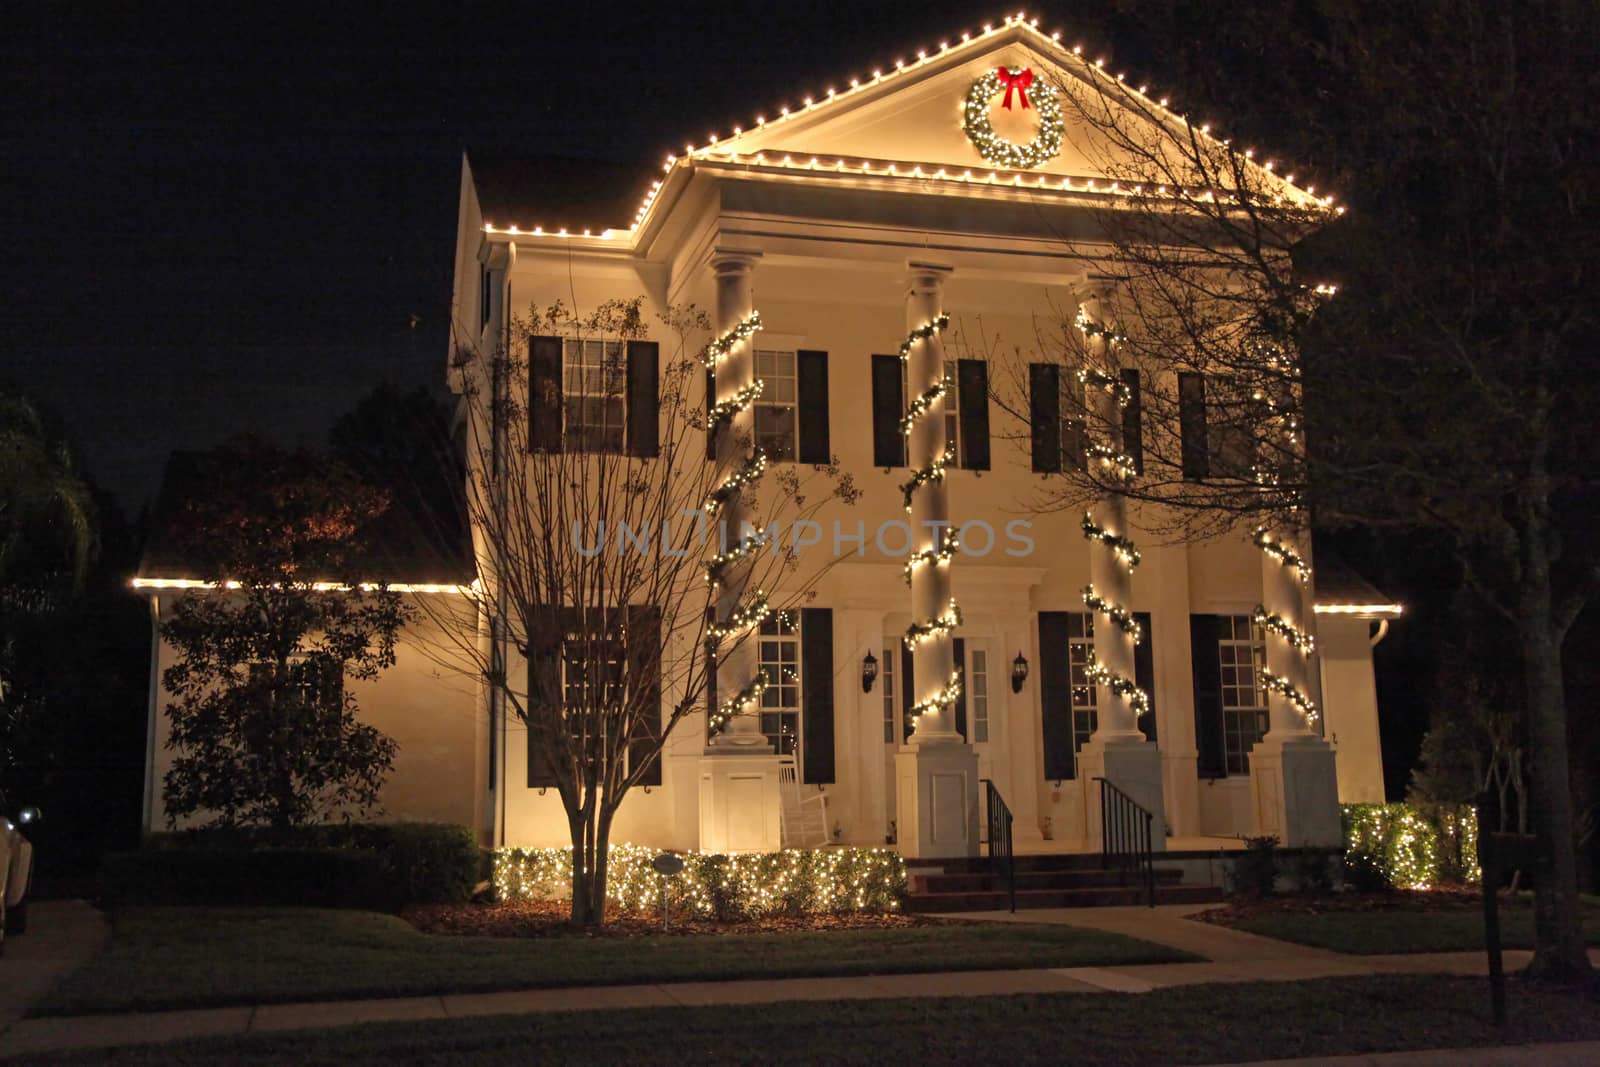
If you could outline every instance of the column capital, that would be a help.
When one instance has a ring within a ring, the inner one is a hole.
[[[1112,298],[1128,279],[1122,276],[1091,272],[1085,274],[1074,287],[1074,296],[1080,303],[1098,300],[1106,300]]]
[[[909,285],[912,292],[921,294],[938,293],[946,280],[953,272],[953,266],[947,264],[916,260],[907,260],[907,268]]]
[[[747,274],[752,272],[762,255],[759,251],[725,248],[714,248],[711,257],[711,264],[715,273],[719,276]]]

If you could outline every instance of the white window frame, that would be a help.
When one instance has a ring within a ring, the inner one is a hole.
[[[898,710],[896,701],[898,696],[897,683],[898,672],[897,668],[898,650],[887,644],[882,650],[882,668],[880,679],[883,690],[884,743],[895,747],[897,741]]]
[[[773,612],[760,625],[755,636],[757,643],[757,668],[769,682],[758,703],[758,724],[778,755],[795,754],[798,766],[803,767],[803,717],[804,700],[802,662],[801,619],[798,612]],[[777,659],[768,658],[771,651],[777,651]],[[792,677],[784,675],[786,670],[792,670]],[[792,720],[792,730],[785,729]],[[786,698],[792,692],[792,700]]]
[[[1068,612],[1068,633],[1069,703],[1072,711],[1073,755],[1075,764],[1078,753],[1097,728],[1098,686],[1088,682],[1087,669],[1094,647],[1094,614],[1089,612]]]
[[[1249,614],[1220,615],[1218,650],[1225,769],[1229,777],[1249,776],[1249,751],[1264,735],[1270,725],[1266,691],[1260,683],[1260,673],[1265,663],[1265,641],[1262,629]],[[1247,672],[1247,677],[1241,678],[1240,672]]]
[[[610,453],[620,454],[624,451],[627,420],[627,353],[624,341],[594,338],[564,338],[562,342],[562,405],[563,449],[575,452]],[[601,413],[600,421],[574,420],[572,414],[575,400],[581,413],[592,403]],[[617,417],[615,427],[608,417],[614,406]],[[615,387],[606,379],[614,374]],[[614,433],[614,441],[605,440]]]
[[[990,741],[988,649],[968,646],[966,650],[970,662],[967,671],[969,686],[969,706],[973,744],[986,744]]]
[[[801,413],[798,399],[799,385],[798,345],[770,341],[757,346],[754,353],[754,377],[763,381],[765,389],[755,402],[753,414],[757,446],[766,451],[768,462],[795,462],[798,455]],[[790,421],[789,446],[787,455],[776,454],[765,445],[761,423],[763,412],[782,412],[786,410]],[[763,359],[784,359],[789,363],[786,374],[770,365],[763,371]],[[777,395],[786,379],[791,387],[789,400],[780,400]]]
[[[960,436],[958,360],[946,359],[944,363],[945,373],[950,382],[950,387],[944,396],[947,445],[954,447],[956,457],[954,466],[959,469],[965,465],[965,455]],[[901,392],[901,410],[903,414],[909,405],[908,364],[902,359],[900,376]]]

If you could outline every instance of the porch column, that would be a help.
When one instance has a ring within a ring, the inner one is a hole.
[[[952,269],[948,265],[908,262],[906,379],[907,461],[916,485],[911,494],[911,626],[905,637],[913,651],[915,687],[912,693],[915,726],[907,748],[896,755],[897,806],[900,852],[913,857],[973,855],[978,849],[979,784],[976,752],[954,728],[954,701],[963,681],[956,672],[953,641],[960,613],[951,597],[949,571],[953,535],[944,466],[955,464],[948,452],[944,413],[954,384],[947,382],[938,321],[943,312],[942,287]]]
[[[1334,750],[1313,727],[1320,713],[1320,687],[1315,684],[1314,592],[1309,531],[1298,512],[1282,522],[1256,531],[1255,541],[1262,554],[1262,603],[1256,613],[1256,623],[1265,630],[1266,662],[1263,678],[1268,689],[1269,731],[1248,755],[1257,834],[1276,836],[1285,847],[1337,846],[1342,840]]]
[[[1084,535],[1090,540],[1090,583],[1081,594],[1093,621],[1096,697],[1096,729],[1079,754],[1079,777],[1083,785],[1087,834],[1092,848],[1103,843],[1101,778],[1151,813],[1152,846],[1162,848],[1166,833],[1162,773],[1159,752],[1139,729],[1138,718],[1150,696],[1137,688],[1134,649],[1146,637],[1133,619],[1132,578],[1136,557],[1132,554],[1125,493],[1110,489],[1090,509]],[[1102,481],[1117,485],[1128,484],[1138,475],[1125,451],[1122,414],[1127,398],[1117,354],[1118,336],[1111,306],[1112,283],[1091,281],[1080,304],[1078,327],[1084,336],[1087,355],[1081,378],[1091,425],[1086,461],[1095,466]]]
[[[759,728],[757,678],[758,672],[757,641],[737,628],[734,620],[754,607],[756,590],[748,588],[753,560],[739,558],[713,569],[715,623],[733,628],[716,642],[718,711],[726,717],[721,729],[708,743],[700,767],[700,849],[713,852],[775,851],[781,847],[781,813],[777,755]],[[719,340],[732,339],[730,344],[714,346],[716,402],[734,400],[754,383],[753,342],[737,330],[754,312],[752,274],[761,253],[718,248],[710,259],[716,280],[715,326]],[[716,435],[716,469],[718,482],[736,471],[755,454],[753,397],[746,400]],[[723,555],[742,543],[750,517],[737,494],[719,508],[716,525],[717,541],[710,554]]]

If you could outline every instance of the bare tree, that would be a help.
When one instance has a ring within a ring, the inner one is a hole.
[[[1540,840],[1534,973],[1580,981],[1590,973],[1579,917],[1561,641],[1600,586],[1600,543],[1592,531],[1600,457],[1595,383],[1586,358],[1597,328],[1592,253],[1596,237],[1596,54],[1600,14],[1591,4],[1554,0],[1517,11],[1431,2],[1398,9],[1351,4],[1320,15],[1317,62],[1347,77],[1344,130],[1359,151],[1348,177],[1380,185],[1365,193],[1376,220],[1341,221],[1330,200],[1282,186],[1255,154],[1183,119],[1120,78],[1097,72],[1059,87],[1075,145],[1105,172],[1100,230],[1089,240],[1061,237],[1120,283],[1114,315],[1080,322],[1075,303],[1041,311],[1034,337],[1019,343],[981,334],[973,342],[1015,370],[996,376],[1000,401],[1039,434],[1026,365],[1049,360],[1075,372],[1097,331],[1112,330],[1122,341],[1106,374],[1141,371],[1139,477],[1124,478],[1122,462],[1065,461],[1034,502],[1040,508],[1074,507],[1112,491],[1160,505],[1143,517],[1180,538],[1264,525],[1270,545],[1304,559],[1309,514],[1321,523],[1432,529],[1444,534],[1468,581],[1514,629],[1525,692],[1531,806]],[[1323,271],[1348,283],[1335,301],[1316,284]],[[1093,445],[1096,412],[1086,404],[1079,423]],[[1296,109],[1292,91],[1281,86],[1271,105]]]
[[[677,725],[706,706],[712,733],[756,707],[768,679],[755,672],[735,692],[716,692],[717,663],[747,644],[762,621],[800,605],[828,564],[821,556],[801,558],[794,532],[832,503],[852,504],[859,493],[836,465],[769,464],[744,418],[762,383],[718,404],[707,397],[703,378],[717,351],[690,343],[707,333],[707,318],[690,307],[663,313],[659,332],[671,340],[664,359],[636,300],[607,302],[585,316],[559,303],[514,320],[507,341],[486,352],[465,340],[458,346],[466,471],[461,508],[470,523],[479,572],[462,611],[434,609],[445,646],[438,658],[482,682],[502,715],[525,725],[545,776],[561,796],[572,841],[572,922],[591,926],[604,922],[609,839],[616,812],[634,786],[658,780],[662,748]],[[708,459],[711,435],[738,438],[721,463]],[[718,520],[736,507],[744,519],[735,531]]]

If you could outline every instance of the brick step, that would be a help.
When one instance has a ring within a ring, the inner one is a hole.
[[[1142,890],[1135,887],[1115,886],[1073,889],[1023,889],[1019,887],[1016,896],[1016,909],[1062,908],[1141,905],[1146,903]],[[1003,889],[963,892],[915,893],[907,897],[904,910],[909,913],[924,913],[982,911],[1003,911],[1009,908],[1008,894]],[[1156,902],[1162,904],[1187,904],[1220,902],[1224,898],[1220,889],[1208,886],[1158,886]]]
[[[1017,871],[1016,877],[1017,889],[1067,889],[1121,886],[1126,880],[1121,870],[1095,868],[1076,870]],[[966,873],[921,873],[911,875],[912,892],[966,892],[1005,889],[1005,875],[992,868],[985,871]],[[1182,880],[1182,871],[1174,868],[1156,868],[1157,884],[1176,884]]]

